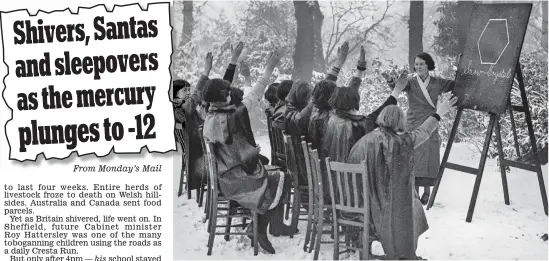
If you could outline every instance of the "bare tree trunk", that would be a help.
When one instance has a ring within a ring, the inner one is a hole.
[[[320,9],[318,1],[314,1],[313,4],[314,11],[313,15],[314,29],[314,42],[315,40],[314,49],[314,70],[318,72],[325,72],[326,70],[325,59],[323,54],[322,35],[322,28],[324,17]]]
[[[541,39],[543,49],[546,51],[548,50],[548,2],[546,1],[542,1],[542,41]]]
[[[424,5],[423,1],[410,1],[410,7],[409,30],[409,64],[410,68],[414,68],[414,62],[415,56],[423,51],[423,23]]]
[[[193,9],[193,1],[183,1],[183,23],[182,36],[180,44],[180,46],[183,46],[187,44],[191,41],[192,37],[194,24]]]
[[[459,37],[458,42],[458,52],[461,53],[464,51],[467,39],[467,35],[469,28],[470,19],[474,2],[470,1],[458,1],[458,6],[457,13],[459,24],[458,33]]]
[[[294,1],[295,13],[297,28],[297,34],[295,48],[295,52],[293,56],[294,64],[292,75],[292,79],[295,80],[300,79],[306,81],[311,81],[314,64],[314,45],[315,47],[313,28],[313,8],[305,1]]]

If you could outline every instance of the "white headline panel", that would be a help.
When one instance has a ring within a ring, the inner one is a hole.
[[[169,101],[170,75],[169,71],[172,48],[169,3],[151,3],[143,9],[137,4],[116,7],[110,13],[102,4],[91,8],[79,8],[77,14],[66,10],[47,13],[41,11],[31,16],[26,9],[1,14],[4,60],[9,72],[4,80],[5,88],[3,95],[5,102],[12,110],[12,119],[6,125],[6,134],[10,147],[10,160],[35,160],[42,152],[46,158],[65,158],[75,151],[80,155],[93,154],[104,157],[114,149],[114,153],[139,153],[142,147],[147,147],[150,152],[167,152],[176,149],[173,133],[174,121],[172,105]]]

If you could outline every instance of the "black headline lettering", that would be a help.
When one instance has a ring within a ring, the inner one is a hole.
[[[43,19],[37,19],[37,26],[32,24],[32,21],[28,20],[19,20],[14,22],[13,27],[14,32],[17,36],[13,38],[16,45],[28,44],[51,43],[55,41],[60,42],[64,42],[83,41],[85,38],[84,24],[49,25],[43,25]]]
[[[77,107],[93,107],[112,106],[115,104],[119,106],[126,105],[141,105],[145,103],[144,96],[146,96],[148,100],[147,111],[151,108],[154,100],[155,86],[145,86],[143,87],[134,87],[116,88],[80,90],[76,90],[77,102]]]
[[[106,72],[110,73],[121,72],[153,71],[157,70],[159,65],[157,59],[158,53],[128,54],[110,55],[104,56],[86,56],[82,58],[78,57],[71,57],[69,52],[64,52],[64,57],[55,59],[55,76],[67,75],[93,74],[95,80],[101,80],[101,74]],[[46,52],[43,58],[39,59],[17,60],[16,63],[15,73],[18,78],[27,77],[51,76],[50,54]]]
[[[136,21],[134,17],[131,17],[129,21],[107,22],[105,25],[105,20],[103,16],[97,16],[94,20],[94,27],[96,31],[94,36],[96,40],[102,40],[107,39],[109,40],[120,39],[152,38],[158,36],[157,20],[149,20],[148,22],[141,20]]]
[[[99,127],[99,123],[94,123],[89,126],[86,124],[69,124],[64,126],[60,125],[46,126],[38,126],[37,121],[35,120],[31,120],[31,127],[19,127],[19,133],[20,145],[19,152],[26,152],[26,147],[31,145],[39,145],[60,144],[67,143],[66,148],[71,150],[77,147],[78,142],[97,142],[100,138]]]
[[[86,74],[94,74],[94,79],[97,80],[101,79],[100,75],[106,72],[113,73],[118,72],[125,72],[129,70],[134,72],[139,71],[145,71],[149,70],[153,71],[158,69],[157,53],[132,54],[130,55],[126,54],[102,56],[95,56],[91,57],[87,56],[82,58],[78,57],[70,57],[70,52],[64,52],[64,58],[57,58],[55,61],[56,70],[55,75],[69,75],[73,74],[78,75],[83,72]]]

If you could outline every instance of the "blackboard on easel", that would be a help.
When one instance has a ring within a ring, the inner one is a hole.
[[[461,58],[456,77],[456,85],[455,94],[459,97],[460,105],[464,108],[500,114],[504,113],[507,106],[507,99],[511,89],[517,63],[522,47],[523,40],[525,35],[532,5],[528,3],[522,4],[476,4],[473,8],[465,49]]]
[[[492,134],[495,127],[505,204],[510,205],[506,171],[506,167],[513,167],[532,171],[537,173],[544,210],[548,215],[547,198],[540,162],[537,151],[535,137],[523,78],[519,58],[530,15],[532,4],[526,3],[522,4],[475,4],[473,8],[467,41],[456,76],[455,89],[454,93],[459,99],[459,106],[440,167],[433,193],[427,206],[427,210],[432,207],[438,191],[444,170],[448,168],[476,176],[474,187],[466,219],[467,222],[471,222],[482,178]],[[474,168],[447,162],[459,124],[464,109],[471,109],[488,113],[490,117],[478,168]],[[535,155],[535,164],[531,165],[506,159],[502,148],[501,127],[499,121],[500,117],[509,108],[515,143],[518,155],[518,145],[513,115],[513,111],[524,113],[533,154]],[[511,105],[510,93],[516,75],[522,100],[522,105]]]

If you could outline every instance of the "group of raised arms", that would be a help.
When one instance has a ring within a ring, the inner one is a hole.
[[[245,84],[251,87],[245,92],[232,84],[244,45],[241,41],[232,51],[231,59],[223,78],[209,79],[213,57],[211,53],[206,54],[204,70],[198,82],[193,85],[184,80],[173,81],[175,120],[182,123],[189,136],[189,185],[192,190],[198,188],[206,175],[198,129],[202,125],[204,140],[213,145],[218,171],[217,175],[220,192],[243,207],[258,212],[258,243],[266,252],[274,254],[275,250],[267,236],[267,228],[272,236],[287,236],[299,232],[284,224],[282,196],[286,194],[293,179],[297,178],[300,184],[308,185],[303,153],[297,151],[296,177],[282,171],[265,169],[270,160],[262,155],[253,135],[248,112],[260,107],[271,117],[267,120],[283,122],[287,135],[303,137],[319,152],[321,160],[328,157],[333,161],[347,163],[360,163],[365,161],[368,169],[369,190],[362,197],[370,201],[370,250],[372,241],[381,242],[387,259],[421,259],[415,254],[419,236],[429,228],[422,205],[426,204],[438,172],[440,149],[439,122],[458,100],[442,93],[453,91],[453,81],[431,76],[429,72],[435,69],[434,61],[428,53],[421,53],[416,56],[413,75],[404,70],[391,74],[383,74],[387,82],[387,87],[392,89],[391,95],[374,111],[366,115],[359,113],[361,83],[366,73],[366,60],[364,46],[360,51],[354,73],[347,86],[336,86],[338,76],[348,57],[350,45],[346,42],[338,48],[337,58],[324,79],[314,85],[308,81],[298,80],[284,80],[277,83],[268,82],[281,57],[281,53],[275,49],[269,54],[263,74],[252,87],[248,66],[239,69],[245,80]],[[403,92],[408,95],[407,116],[397,104],[399,95]],[[328,173],[323,166],[322,172],[324,186],[328,186]],[[325,187],[325,202],[330,202],[329,188]],[[424,187],[423,196],[419,197],[419,186]]]

